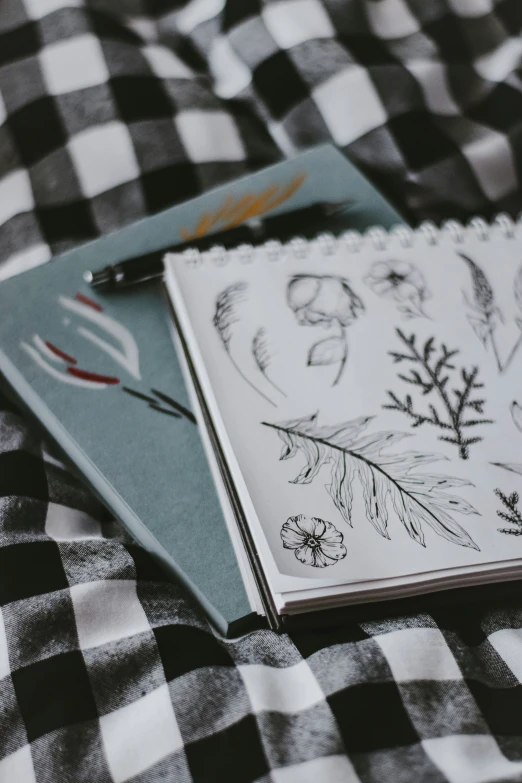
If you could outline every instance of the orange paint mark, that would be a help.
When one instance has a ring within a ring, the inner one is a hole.
[[[306,179],[307,174],[301,174],[285,186],[274,185],[257,194],[253,193],[248,193],[236,199],[232,196],[228,196],[217,210],[206,212],[199,219],[194,229],[182,228],[180,232],[182,239],[187,242],[203,237],[217,227],[221,230],[226,230],[240,225],[250,219],[267,214],[290,198],[302,185]]]

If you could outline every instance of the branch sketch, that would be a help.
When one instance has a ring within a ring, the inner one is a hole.
[[[502,361],[499,351],[495,332],[499,322],[503,322],[503,315],[496,303],[493,289],[483,270],[468,256],[460,252],[458,254],[466,263],[471,273],[473,288],[473,295],[471,299],[464,291],[463,295],[465,302],[472,312],[466,318],[477,336],[486,349],[490,346],[495,358],[499,373],[506,372],[522,343],[522,318],[516,318],[515,322],[521,333],[515,344],[506,359]],[[514,286],[514,298],[522,313],[522,264],[515,277]]]
[[[275,429],[284,445],[279,459],[290,459],[300,452],[305,457],[305,465],[293,482],[297,484],[310,484],[324,465],[331,464],[331,482],[325,486],[342,517],[352,527],[353,486],[356,478],[362,487],[367,519],[382,537],[389,539],[388,516],[390,503],[410,537],[425,547],[423,525],[428,525],[434,532],[452,543],[478,550],[479,548],[469,535],[453,518],[449,512],[465,514],[478,514],[475,508],[459,496],[447,494],[446,489],[472,485],[468,480],[439,474],[410,473],[419,466],[446,459],[443,455],[410,451],[400,453],[382,454],[387,449],[409,435],[402,432],[378,432],[360,437],[373,417],[363,417],[335,425],[318,426],[316,414],[298,419],[276,423],[262,422],[264,426]]]
[[[346,556],[347,550],[343,543],[343,534],[331,523],[315,517],[310,518],[304,515],[290,517],[283,525],[280,533],[284,548],[294,550],[295,557],[302,563],[315,567],[323,568],[334,564]]]
[[[348,356],[348,345],[345,331],[365,308],[359,296],[355,294],[347,279],[343,277],[326,275],[310,275],[298,274],[291,278],[287,287],[287,303],[294,313],[299,324],[305,326],[314,326],[321,325],[327,329],[337,327],[338,333],[314,344],[309,350],[307,366],[322,366],[339,364],[338,372],[332,384],[333,387],[340,381]]]
[[[497,516],[516,527],[506,528],[498,528],[499,532],[506,534],[517,536],[522,536],[522,514],[518,506],[519,500],[519,496],[517,492],[513,492],[508,496],[499,489],[495,489],[495,493],[507,511],[497,510]]]
[[[252,353],[255,361],[260,371],[268,382],[279,392],[284,396],[287,397],[286,393],[270,378],[267,372],[270,363],[271,357],[266,338],[266,331],[263,327],[259,328],[254,336],[252,343]]]
[[[429,318],[424,309],[424,302],[431,296],[424,277],[420,271],[411,263],[397,260],[375,262],[371,267],[369,272],[364,278],[364,282],[377,296],[394,300],[398,306],[398,310],[408,319],[419,317]]]
[[[391,400],[391,404],[383,405],[384,409],[400,411],[412,420],[412,427],[416,428],[424,424],[429,424],[447,433],[439,436],[439,440],[456,445],[461,459],[468,459],[470,446],[484,439],[479,436],[470,437],[465,434],[467,428],[493,423],[492,420],[482,418],[485,400],[475,395],[485,385],[478,382],[478,368],[460,369],[460,387],[455,386],[449,390],[450,375],[457,369],[452,362],[459,351],[449,350],[443,342],[437,350],[434,338],[430,337],[422,348],[417,345],[415,334],[408,337],[399,329],[395,331],[405,347],[405,352],[389,352],[396,364],[406,362],[419,366],[420,370],[411,368],[409,375],[398,374],[399,379],[417,388],[423,397],[434,393],[438,395],[444,411],[442,416],[433,404],[428,404],[428,411],[424,413],[414,409],[413,399],[408,393],[402,401],[392,390],[387,392]],[[465,418],[470,411],[474,414],[471,418]]]
[[[221,340],[223,346],[230,360],[237,371],[247,384],[262,397],[276,408],[278,406],[258,388],[245,374],[232,355],[230,345],[233,334],[233,326],[240,321],[237,312],[237,306],[246,300],[247,283],[240,281],[230,285],[219,294],[216,301],[216,306],[213,323]]]

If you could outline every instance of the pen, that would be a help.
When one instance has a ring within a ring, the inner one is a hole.
[[[200,238],[192,241],[180,243],[168,248],[131,258],[96,271],[85,271],[84,280],[93,288],[103,289],[108,292],[161,277],[163,273],[163,256],[172,249],[181,252],[188,248],[206,250],[218,244],[230,248],[244,243],[259,244],[270,238],[290,239],[297,233],[306,235],[322,227],[321,221],[342,211],[349,206],[350,202],[321,202],[308,207],[261,220],[251,220],[237,227]]]

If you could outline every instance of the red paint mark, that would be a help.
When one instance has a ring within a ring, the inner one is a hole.
[[[75,299],[90,307],[99,312],[102,312],[103,308],[97,303],[80,293],[75,294]]]
[[[68,363],[73,365],[77,364],[77,360],[59,349],[50,342],[45,340],[46,347],[53,353],[61,358]]]
[[[115,377],[102,375],[83,370],[75,367],[68,367],[67,372],[75,377],[85,380],[110,385],[114,385],[120,383],[120,379]]]

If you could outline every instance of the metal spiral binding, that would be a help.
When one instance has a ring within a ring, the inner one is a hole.
[[[397,241],[403,248],[410,248],[422,241],[429,246],[437,245],[442,237],[448,237],[454,244],[462,244],[471,232],[481,241],[488,241],[493,233],[497,232],[507,239],[514,239],[518,229],[522,229],[522,212],[514,221],[508,214],[502,213],[494,217],[490,224],[481,217],[473,217],[466,225],[456,220],[447,220],[439,227],[431,221],[426,221],[414,229],[399,224],[388,231],[381,227],[372,227],[363,233],[353,230],[349,230],[338,236],[325,232],[310,240],[298,236],[283,245],[279,240],[270,240],[259,246],[244,244],[230,250],[218,245],[207,251],[201,252],[195,249],[187,249],[183,254],[186,264],[197,269],[206,258],[218,266],[224,266],[234,257],[240,264],[251,264],[260,252],[270,261],[275,262],[289,256],[298,259],[305,259],[313,251],[317,251],[326,256],[333,255],[340,247],[351,253],[357,253],[369,246],[376,250],[387,250],[391,243]]]

